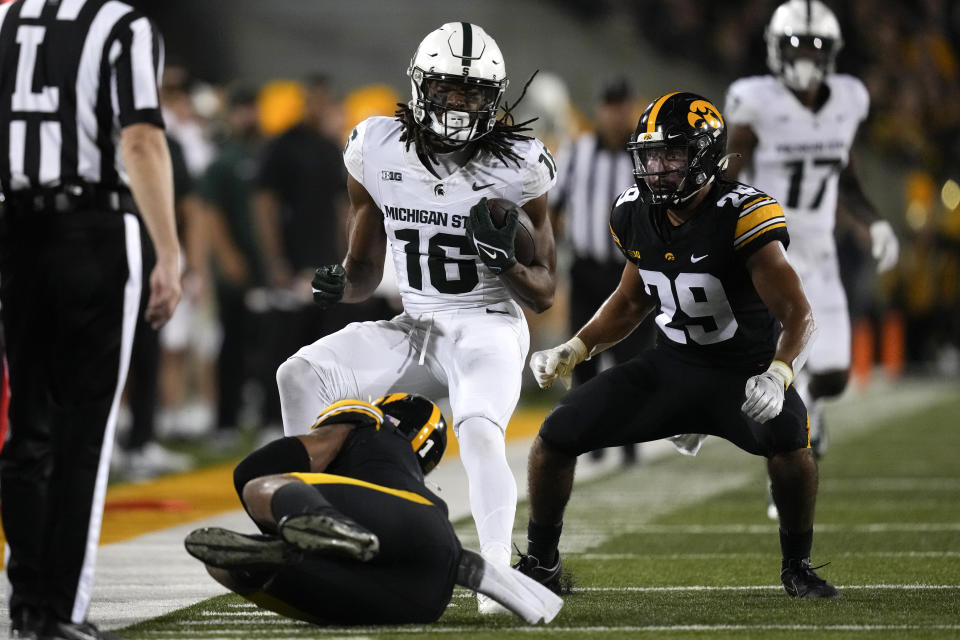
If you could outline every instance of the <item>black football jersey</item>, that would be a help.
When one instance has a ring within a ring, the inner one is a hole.
[[[338,454],[326,469],[326,473],[345,476],[388,487],[413,492],[426,498],[446,512],[447,508],[441,499],[426,488],[423,474],[416,455],[409,440],[390,424],[384,423],[379,428],[364,426],[354,428],[347,437]]]
[[[658,348],[668,349],[686,362],[754,371],[767,366],[773,357],[780,327],[756,292],[745,265],[747,258],[768,242],[779,241],[786,247],[789,241],[783,211],[776,200],[746,184],[719,180],[687,222],[675,228],[667,219],[665,212],[654,210],[640,200],[637,187],[632,187],[621,194],[612,210],[610,226],[614,241],[628,260],[637,266],[647,292],[657,304]]]

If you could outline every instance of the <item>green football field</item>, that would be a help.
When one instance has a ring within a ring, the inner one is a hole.
[[[763,462],[713,438],[696,459],[672,455],[576,487],[565,521],[561,550],[575,586],[558,618],[547,627],[528,627],[512,616],[480,617],[472,594],[458,588],[444,617],[432,626],[320,628],[257,609],[236,596],[222,596],[118,632],[122,638],[407,638],[434,635],[447,638],[529,638],[546,634],[553,638],[798,638],[814,632],[817,638],[960,638],[960,391],[952,391],[907,410],[886,411],[882,403],[832,417],[833,446],[822,466],[813,563],[831,562],[819,572],[839,587],[843,598],[836,601],[796,601],[787,597],[780,586],[777,526],[765,517]],[[456,526],[466,547],[477,548],[472,521],[459,521]],[[519,505],[514,539],[524,541],[527,506]]]

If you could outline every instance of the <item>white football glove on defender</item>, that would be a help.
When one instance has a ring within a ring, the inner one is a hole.
[[[749,417],[760,423],[764,423],[780,414],[783,405],[786,389],[792,383],[794,375],[790,365],[775,359],[764,373],[750,377],[747,381],[745,387],[745,393],[746,399],[741,408],[742,412]]]
[[[898,260],[899,252],[899,243],[891,224],[885,220],[877,220],[871,224],[869,228],[872,244],[872,254],[877,263],[877,272],[882,273],[889,270],[895,266]]]
[[[570,388],[572,371],[575,366],[587,358],[588,352],[586,346],[581,339],[575,336],[566,342],[556,347],[542,351],[535,352],[530,358],[530,367],[538,383],[541,388],[549,388],[558,377],[565,387]]]

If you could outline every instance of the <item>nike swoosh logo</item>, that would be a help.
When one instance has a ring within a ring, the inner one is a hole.
[[[483,246],[478,244],[478,248],[482,251],[488,256],[493,259],[497,257],[497,251],[491,251],[487,249],[487,248]]]
[[[477,191],[494,186],[495,186],[496,183],[492,183],[483,185],[478,185],[474,182],[472,185],[472,190]]]
[[[696,263],[706,258],[710,254],[705,254],[702,256],[697,257],[692,254],[690,259],[691,263]]]
[[[487,308],[485,313],[492,314],[498,314],[509,315],[509,311],[503,310],[499,310],[495,309]]]

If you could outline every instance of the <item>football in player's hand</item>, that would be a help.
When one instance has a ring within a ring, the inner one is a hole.
[[[525,266],[529,266],[533,261],[535,254],[535,245],[532,231],[533,224],[528,215],[520,206],[508,200],[500,198],[494,198],[487,201],[492,223],[498,228],[504,227],[507,214],[511,209],[518,209],[518,221],[514,244],[515,256],[517,261]]]

